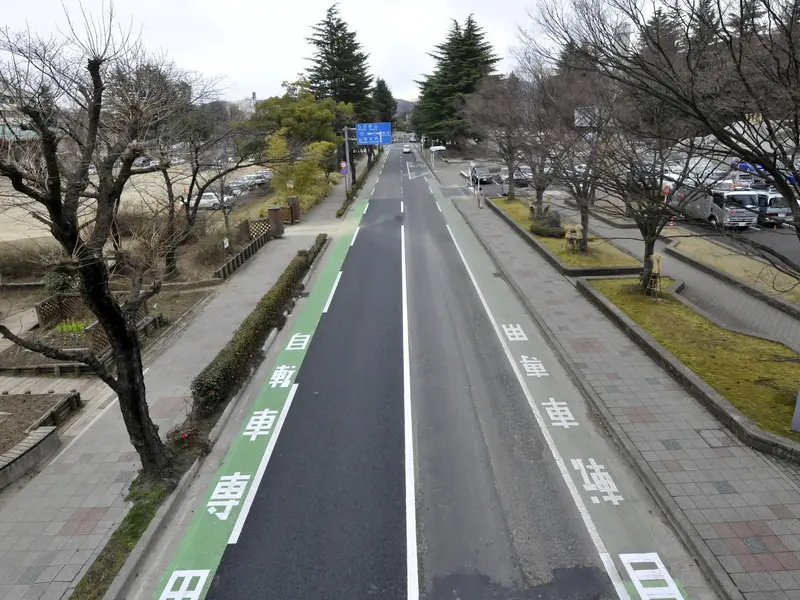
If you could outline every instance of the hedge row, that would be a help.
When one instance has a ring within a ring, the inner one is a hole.
[[[191,384],[194,413],[199,416],[208,416],[226,403],[248,377],[251,368],[259,358],[259,352],[271,330],[284,324],[284,311],[296,292],[298,286],[321,250],[327,239],[327,234],[319,234],[310,250],[301,250],[285,269],[276,283],[263,297],[234,333],[231,340],[219,352],[216,356],[194,379]]]
[[[534,221],[530,226],[530,232],[540,237],[557,238],[562,238],[565,236],[566,232],[564,228],[560,226],[553,226],[541,221]]]
[[[383,151],[381,148],[369,168],[365,169],[356,179],[356,186],[347,191],[345,199],[341,207],[336,211],[336,217],[338,218],[343,216],[350,204],[351,204],[363,187],[373,167],[377,164],[379,159]]]

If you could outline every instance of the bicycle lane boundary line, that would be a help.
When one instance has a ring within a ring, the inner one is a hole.
[[[206,491],[202,508],[196,512],[166,570],[161,576],[153,598],[157,600],[180,598],[199,600],[205,597],[227,546],[237,540],[270,457],[298,386],[295,380],[323,314],[323,309],[350,248],[351,236],[343,235],[337,240],[310,294],[292,326],[286,347],[278,354],[272,375],[258,393],[249,410],[249,417],[243,422],[214,479],[213,488]],[[361,220],[362,212],[354,211],[347,219],[356,228]],[[366,205],[366,199],[357,203]]]

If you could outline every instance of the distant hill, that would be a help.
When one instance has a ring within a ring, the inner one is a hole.
[[[400,99],[396,99],[397,107],[396,114],[403,114],[411,112],[415,106],[415,102],[408,101]]]

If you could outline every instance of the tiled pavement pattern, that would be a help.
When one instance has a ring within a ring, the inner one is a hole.
[[[663,252],[666,242],[658,241],[656,247],[656,251],[662,253],[664,272],[685,282],[681,295],[701,309],[712,315],[722,324],[733,329],[781,342],[800,353],[800,325],[796,319],[738,289],[734,288],[683,262]],[[639,256],[643,253],[643,244],[638,230],[614,228],[595,220],[590,223],[590,228],[599,236],[613,238],[613,243]],[[561,202],[555,200],[563,214],[569,217],[578,214],[575,210],[564,206]]]
[[[794,483],[796,474],[792,466],[765,456],[741,444],[578,292],[573,283],[560,275],[490,210],[479,210],[472,201],[457,201],[462,211],[532,303],[549,328],[560,339],[569,355],[656,473],[747,600],[800,600],[800,488]]]
[[[115,403],[88,429],[21,489],[6,492],[0,500],[0,600],[47,600],[67,598],[125,513],[124,494],[139,468],[139,461],[128,440],[118,407]],[[182,421],[190,398],[189,382],[215,355],[258,301],[269,289],[298,250],[310,247],[313,236],[287,238],[271,242],[224,284],[205,308],[154,362],[146,376],[151,413],[163,436],[172,426]]]

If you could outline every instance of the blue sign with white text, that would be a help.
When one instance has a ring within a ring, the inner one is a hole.
[[[387,122],[381,123],[364,123],[356,124],[356,136],[358,145],[371,145],[392,144],[392,136],[391,123]]]

